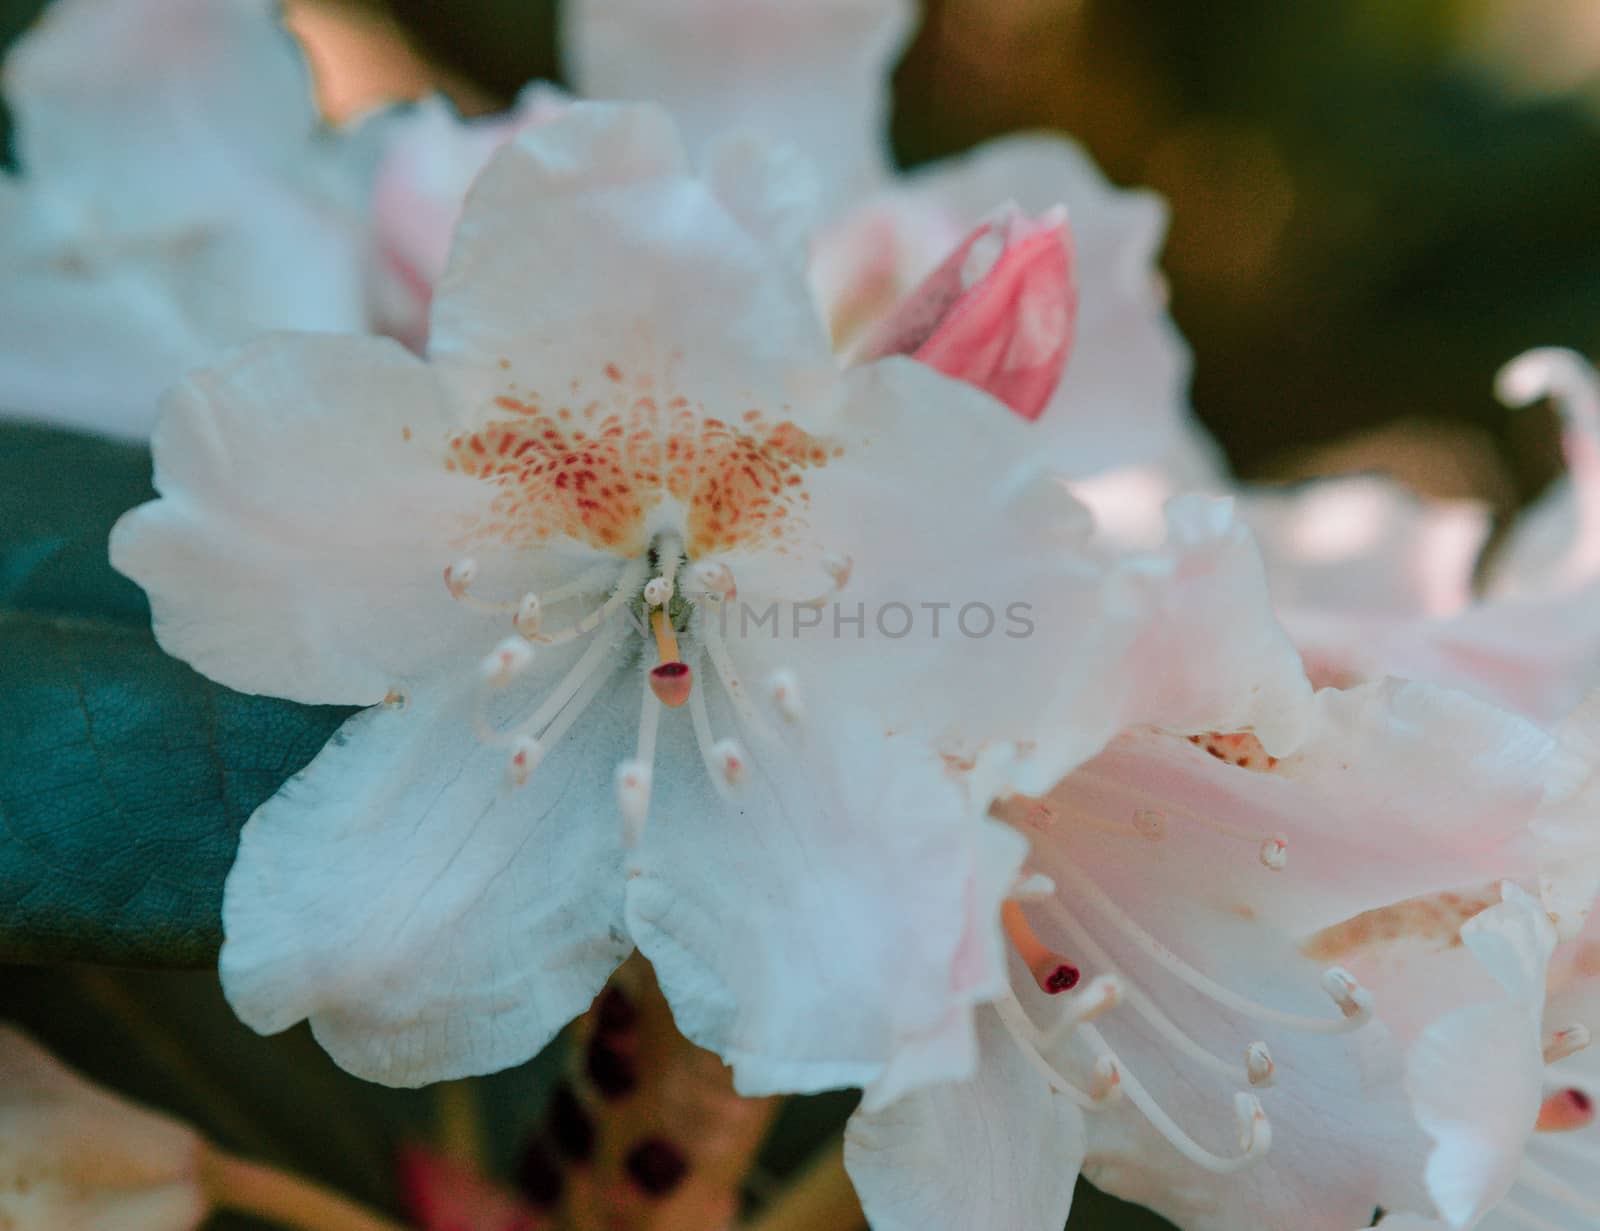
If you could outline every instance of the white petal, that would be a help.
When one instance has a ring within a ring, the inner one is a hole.
[[[316,122],[309,72],[295,42],[281,24],[277,5],[264,0],[69,0],[51,5],[37,26],[19,41],[5,62],[7,97],[16,112],[18,161],[28,173],[117,203],[122,220],[156,223],[193,215],[195,204],[223,188],[199,172],[209,162],[292,160],[309,139]],[[188,165],[188,175],[151,175],[151,160],[179,170]],[[93,73],[83,71],[86,60],[96,64]]]
[[[69,1231],[90,1226],[98,1231],[187,1231],[205,1218],[207,1205],[199,1179],[203,1143],[192,1129],[163,1115],[130,1104],[93,1085],[65,1067],[18,1030],[0,1024],[0,1167],[8,1180],[0,1194],[0,1221],[24,1231]]]
[[[736,222],[704,183],[690,177],[678,137],[665,113],[652,106],[577,104],[552,122],[525,130],[493,159],[469,195],[448,268],[436,289],[429,352],[466,405],[483,414],[510,384],[576,407],[593,400],[626,408],[635,398],[678,395],[731,422],[752,405],[776,414],[793,402],[799,415],[832,388],[834,362],[804,282],[783,257]]]
[[[780,742],[747,725],[740,730],[754,763],[748,780],[726,804],[713,798],[681,722],[663,729],[650,822],[629,869],[628,918],[633,937],[656,969],[681,1031],[733,1064],[737,1088],[749,1095],[869,1084],[880,1076],[903,1040],[932,1042],[902,1081],[963,1077],[971,1065],[970,1045],[938,1030],[948,1013],[993,992],[1001,975],[995,938],[996,882],[1015,877],[1021,843],[1001,845],[1004,878],[995,874],[993,848],[984,848],[983,808],[930,751],[843,719]],[[974,935],[974,915],[985,925]]]
[[[996,740],[1030,744],[1034,751],[1019,771],[1040,790],[1104,740],[1115,724],[1119,684],[1101,679],[1132,632],[1128,609],[1110,569],[1088,554],[1084,511],[1060,485],[1044,474],[1027,424],[975,389],[896,356],[846,371],[842,409],[828,427],[843,452],[807,476],[803,531],[791,538],[786,555],[750,550],[725,555],[739,586],[740,603],[726,622],[732,632],[760,641],[811,690],[873,704],[888,730],[934,738],[945,749],[968,754]],[[828,558],[850,561],[842,586],[825,566]],[[778,619],[777,632],[756,627],[768,611]]]
[[[1429,1194],[1451,1227],[1468,1227],[1509,1191],[1540,1108],[1544,1078],[1541,1027],[1546,972],[1556,937],[1540,903],[1509,883],[1504,886],[1504,901],[1478,914],[1461,928],[1461,939],[1501,991],[1446,1014],[1422,1033],[1408,1059],[1407,1084],[1417,1120],[1436,1142],[1425,1171]]]
[[[604,99],[649,99],[664,103],[684,130],[691,149],[698,152],[709,139],[733,123],[770,134],[796,146],[823,171],[834,207],[881,179],[887,168],[888,72],[911,27],[912,6],[904,0],[845,0],[823,3],[776,0],[579,0],[563,13],[564,56],[582,95]]]
[[[167,650],[229,687],[310,702],[372,703],[481,641],[481,650],[466,650],[463,668],[492,643],[495,635],[448,597],[442,569],[474,547],[463,543],[468,517],[486,507],[487,494],[478,483],[445,470],[445,446],[452,424],[427,367],[389,340],[282,335],[252,343],[172,392],[153,443],[159,500],[126,514],[112,535],[112,562],[150,591],[157,636]]]
[[[981,1226],[986,1231],[1058,1231],[1067,1218],[1084,1149],[1083,1114],[1065,1097],[1053,1093],[1020,1053],[992,1010],[978,1013],[980,1059],[977,1073],[970,1081],[921,1090],[876,1113],[856,1112],[846,1132],[846,1164],[875,1231],[964,1231]]]
[[[571,738],[550,750],[525,786],[512,788],[506,750],[477,741],[463,688],[448,692],[419,691],[404,708],[378,707],[352,718],[315,760],[254,814],[242,833],[239,855],[225,887],[221,971],[227,998],[247,1025],[270,1034],[308,1017],[318,1039],[340,1065],[369,1080],[406,1086],[493,1071],[528,1059],[589,1003],[629,948],[622,925],[621,846],[611,782],[617,750],[637,715],[637,692],[615,689],[598,697]]]

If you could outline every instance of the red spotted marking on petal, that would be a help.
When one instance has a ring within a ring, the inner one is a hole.
[[[512,546],[530,546],[562,536],[629,557],[645,549],[648,513],[669,498],[686,508],[687,552],[693,558],[733,548],[771,545],[786,538],[808,500],[804,474],[843,454],[841,448],[754,408],[739,411],[737,425],[709,415],[680,396],[662,406],[655,397],[613,390],[604,402],[548,407],[537,393],[503,394],[492,399],[499,416],[480,430],[450,439],[445,468],[490,482],[498,489],[489,512],[466,537],[496,539]],[[609,363],[605,375],[614,384],[623,381],[622,369]]]
[[[1255,734],[1248,732],[1224,733],[1210,732],[1188,736],[1188,741],[1204,750],[1219,761],[1241,768],[1262,772],[1276,769],[1280,759],[1267,753]]]

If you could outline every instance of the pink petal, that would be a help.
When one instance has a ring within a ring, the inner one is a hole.
[[[510,1192],[464,1165],[435,1154],[422,1147],[409,1147],[401,1152],[398,1163],[405,1202],[411,1221],[423,1231],[543,1231],[551,1225],[547,1219]]]
[[[1039,417],[1061,380],[1072,343],[1078,303],[1071,238],[1063,215],[1053,211],[1031,221],[1013,207],[1000,217],[980,225],[878,325],[863,347],[862,359],[907,354],[940,372],[986,391],[1028,420]]]

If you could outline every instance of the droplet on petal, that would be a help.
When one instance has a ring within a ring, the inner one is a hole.
[[[1139,809],[1134,813],[1132,825],[1136,833],[1147,841],[1155,842],[1163,840],[1166,833],[1166,818],[1160,811],[1152,809]]]

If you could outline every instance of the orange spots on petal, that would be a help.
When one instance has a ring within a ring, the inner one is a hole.
[[[1311,959],[1327,962],[1341,961],[1362,950],[1382,945],[1406,941],[1425,944],[1437,948],[1454,948],[1461,944],[1459,932],[1464,923],[1499,900],[1499,890],[1486,889],[1472,892],[1448,892],[1415,898],[1365,912],[1317,933],[1302,945],[1302,952]]]
[[[1280,758],[1268,755],[1257,737],[1249,732],[1221,733],[1217,731],[1187,736],[1189,742],[1203,749],[1213,757],[1225,763],[1241,768],[1263,772],[1276,769]]]
[[[790,515],[809,500],[804,475],[843,451],[806,433],[788,421],[771,424],[760,410],[743,411],[739,427],[703,414],[680,395],[662,403],[654,396],[613,395],[610,411],[593,401],[580,412],[589,430],[569,428],[574,413],[566,405],[551,413],[542,409],[537,393],[496,396],[492,405],[509,416],[451,440],[444,466],[486,480],[498,489],[487,516],[474,525],[468,537],[494,537],[514,546],[541,542],[558,535],[630,556],[644,549],[647,516],[666,499],[684,509],[687,553],[697,557],[739,546],[777,546],[797,520]],[[603,369],[610,380],[620,383],[623,372],[614,362]]]

